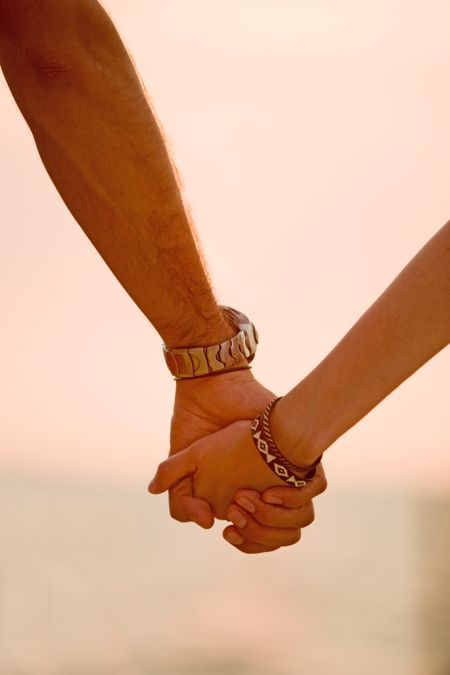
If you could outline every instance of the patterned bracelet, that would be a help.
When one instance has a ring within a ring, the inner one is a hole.
[[[309,468],[300,467],[290,462],[281,452],[277,446],[272,436],[270,429],[270,414],[274,406],[281,397],[271,401],[263,412],[258,415],[253,421],[251,425],[252,438],[261,456],[274,473],[288,484],[297,488],[303,487],[309,482],[313,480],[316,474],[317,468],[322,458],[322,454]]]

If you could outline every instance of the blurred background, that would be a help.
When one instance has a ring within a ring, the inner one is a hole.
[[[1,187],[0,288],[2,315],[0,419],[0,675],[373,675],[446,675],[450,672],[449,621],[450,351],[440,353],[334,445],[324,458],[330,489],[318,500],[316,521],[297,546],[260,556],[243,556],[222,540],[220,523],[208,532],[170,520],[165,497],[149,497],[145,488],[158,462],[166,456],[174,385],[161,356],[159,336],[124,291],[62,203],[39,160],[32,138],[4,82],[0,90]],[[280,395],[309,373],[418,250],[450,217],[450,43],[450,4],[445,0],[304,0],[126,0],[105,0],[105,5],[133,57],[167,137],[201,239],[218,300],[247,312],[262,337],[253,373]],[[274,370],[279,344],[287,333],[298,335],[301,359],[295,372],[289,364]]]

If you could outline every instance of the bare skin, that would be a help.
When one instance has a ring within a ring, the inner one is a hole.
[[[230,338],[236,332],[225,319],[213,293],[201,256],[195,230],[183,203],[173,166],[167,153],[161,131],[132,62],[109,17],[96,0],[42,0],[38,3],[27,0],[0,0],[0,62],[11,91],[32,133],[44,165],[67,207],[118,280],[169,346],[215,344]],[[193,384],[177,383],[171,430],[171,453],[175,453],[204,434],[214,432],[236,420],[256,415],[272,395],[246,371],[200,380]],[[210,504],[193,496],[191,483],[186,481],[170,491],[170,511],[180,521],[192,520],[205,527],[211,527],[214,517]],[[257,551],[267,550],[260,536],[257,542],[247,541],[246,546]],[[270,513],[265,512],[265,527],[271,526]]]
[[[361,419],[392,391],[449,343],[450,339],[450,220],[424,246],[318,367],[276,405],[272,418],[273,432],[284,451],[294,462],[300,459],[308,464],[328,448],[332,443]]]
[[[212,526],[215,517],[229,520],[236,524],[245,517],[246,527],[238,533],[231,526],[224,530],[224,538],[245,553],[260,553],[296,543],[300,539],[301,529],[311,524],[314,519],[313,498],[325,490],[326,480],[322,469],[319,480],[305,490],[296,490],[283,484],[263,463],[252,446],[249,456],[263,476],[262,481],[258,472],[250,473],[232,447],[224,447],[225,453],[229,456],[226,462],[216,467],[217,472],[204,493],[195,486],[190,474],[173,483],[172,492],[178,499],[172,501],[171,510],[172,516],[179,520],[187,520],[184,514],[194,494],[202,499],[204,503],[211,504],[211,489],[220,490],[220,484],[227,486],[227,501],[222,499],[220,507],[215,503],[209,515],[205,513],[201,524],[205,527]],[[227,375],[177,383],[177,387],[171,436],[171,454],[180,451],[193,441],[203,441],[206,446],[213,440],[214,434],[236,420],[236,404],[242,416],[240,424],[248,425],[244,420],[255,417],[275,395],[257,383],[249,371],[238,371]],[[278,500],[281,493],[285,506],[264,504],[259,490],[278,484]],[[247,488],[238,492],[235,501],[229,487],[231,478],[235,479],[235,489]],[[246,505],[250,501],[250,512],[243,509],[239,503],[243,497]],[[229,472],[228,479],[226,475],[225,465]]]
[[[276,405],[271,416],[271,431],[277,444],[285,456],[300,467],[312,464],[333,442],[355,424],[407,378],[450,342],[450,221],[428,242],[324,360]],[[236,488],[236,475],[257,478],[257,489],[263,492],[263,502],[270,503],[277,499],[286,507],[290,503],[284,487],[265,489],[264,480],[270,480],[269,471],[258,456],[250,436],[250,418],[245,422],[237,422],[207,438],[201,439],[161,464],[149,488],[151,492],[161,493],[188,474],[193,483],[194,493],[209,502],[219,515],[226,514],[235,525],[225,529],[228,536],[233,532],[237,543],[250,535],[257,540],[258,534],[252,523],[240,527],[236,517],[237,510],[243,517],[247,509],[240,497],[247,496],[246,491],[238,491],[234,499],[239,506],[227,506]],[[213,480],[221,470],[223,474],[218,484]],[[291,494],[303,492],[292,489]]]

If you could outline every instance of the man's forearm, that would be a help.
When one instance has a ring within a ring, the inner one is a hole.
[[[48,173],[71,212],[117,278],[169,346],[220,342],[233,334],[214,298],[162,136],[132,63],[109,17],[95,0],[44,0],[39,3],[0,1],[0,51],[2,68],[16,101],[29,125]]]
[[[356,423],[401,383],[449,343],[450,335],[450,221],[428,242],[318,367],[278,403],[273,412],[271,420],[275,439],[292,460],[301,465],[311,463],[341,435]]]

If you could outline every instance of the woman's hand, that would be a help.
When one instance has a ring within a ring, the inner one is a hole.
[[[301,538],[301,530],[314,522],[314,511],[313,498],[325,491],[327,483],[323,467],[319,465],[314,479],[301,489],[290,487],[271,487],[262,494],[254,490],[244,489],[239,490],[235,496],[234,503],[227,509],[227,517],[233,524],[224,529],[223,536],[230,543],[243,552],[248,553],[257,553],[269,551],[296,543]]]
[[[270,550],[297,542],[300,537],[300,529],[313,521],[313,510],[311,499],[325,489],[326,483],[323,471],[319,470],[315,479],[305,488],[298,489],[289,487],[268,468],[255,447],[251,435],[250,420],[240,420],[221,430],[199,439],[186,448],[161,463],[149,488],[152,493],[161,493],[189,478],[192,482],[193,495],[211,505],[216,518],[232,520],[236,524],[225,529],[224,536],[232,543],[245,552],[259,552],[263,550]],[[256,493],[275,487],[281,488],[286,503],[295,507],[289,508],[264,503]],[[243,504],[242,497],[249,499],[255,509],[252,514],[248,502],[245,509],[237,503],[233,504],[234,496],[239,492],[236,496]],[[230,533],[241,536],[241,541],[231,542]],[[244,517],[246,524],[241,522]],[[295,493],[295,498],[289,497]]]

